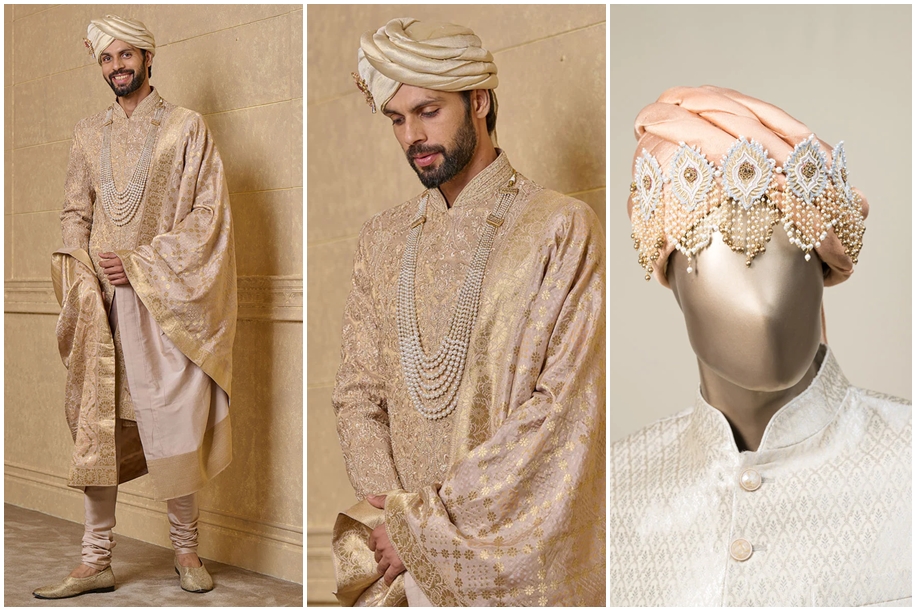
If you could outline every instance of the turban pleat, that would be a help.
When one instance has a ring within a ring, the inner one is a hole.
[[[87,37],[92,46],[92,53],[97,62],[101,62],[100,55],[114,40],[120,40],[140,49],[150,51],[154,56],[156,47],[154,36],[141,21],[114,15],[107,15],[102,19],[92,20],[87,29]]]
[[[494,89],[498,84],[497,69],[491,54],[481,47],[481,40],[469,29],[460,25],[427,23],[408,18],[390,20],[383,28],[362,35],[358,55],[358,69],[360,77],[365,81],[376,103],[382,110],[400,86],[404,84],[436,90],[454,92],[478,89]]]

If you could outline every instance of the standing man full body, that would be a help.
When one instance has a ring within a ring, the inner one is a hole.
[[[117,98],[109,108],[79,122],[74,130],[61,221],[64,247],[53,254],[53,283],[62,308],[57,330],[60,353],[68,369],[65,403],[68,423],[75,442],[67,484],[84,490],[86,518],[81,564],[61,583],[35,590],[37,598],[59,598],[115,589],[115,579],[110,566],[118,485],[149,472],[156,499],[167,500],[170,531],[181,588],[195,592],[209,591],[214,584],[197,556],[197,491],[231,461],[231,433],[228,411],[237,306],[235,260],[228,192],[221,159],[201,115],[165,102],[149,84],[156,40],[140,21],[110,15],[90,23],[85,43]]]

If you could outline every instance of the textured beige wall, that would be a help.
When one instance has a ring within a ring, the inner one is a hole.
[[[152,83],[168,101],[199,111],[212,130],[226,167],[235,226],[239,280],[240,318],[234,354],[234,377],[232,405],[234,460],[201,494],[201,555],[301,583],[302,576],[302,84],[303,13],[301,5],[4,6],[5,21],[5,209],[5,502],[82,522],[82,494],[65,487],[71,442],[62,410],[65,370],[57,353],[54,329],[58,310],[49,279],[50,253],[60,245],[59,218],[72,128],[79,119],[104,109],[113,96],[81,42],[89,19],[108,13],[124,14],[144,21],[158,39]],[[152,502],[149,484],[142,478],[121,487],[116,532],[169,547],[164,503]],[[60,550],[62,570],[78,560],[79,549]]]
[[[698,382],[697,370],[679,309],[670,291],[644,279],[633,249],[626,206],[635,143],[632,124],[639,110],[670,86],[711,84],[732,88],[780,106],[806,124],[829,143],[845,140],[851,183],[861,189],[871,204],[860,262],[850,281],[824,291],[828,339],[851,384],[911,399],[911,111],[911,6],[794,6],[788,19],[785,11],[755,6],[683,6],[610,6],[610,197],[608,226],[610,297],[610,437],[612,442],[660,418],[691,406]]]
[[[494,56],[499,72],[498,142],[518,170],[542,185],[587,201],[603,220],[605,207],[605,6],[412,6],[308,6],[308,14],[308,251],[308,457],[308,602],[332,601],[333,575],[329,553],[330,531],[337,513],[356,500],[345,473],[337,439],[330,397],[339,360],[341,320],[359,228],[374,214],[404,201],[423,190],[390,130],[390,121],[380,114],[372,115],[349,74],[355,70],[359,36],[397,16],[451,22],[471,27]]]

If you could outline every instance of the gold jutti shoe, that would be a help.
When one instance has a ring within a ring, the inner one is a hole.
[[[203,593],[212,590],[214,586],[212,579],[202,562],[200,567],[185,567],[180,565],[176,557],[175,562],[175,568],[176,572],[180,577],[180,585],[183,590],[196,593]]]
[[[110,566],[96,574],[83,578],[67,577],[59,584],[42,587],[33,591],[33,596],[40,599],[59,599],[72,597],[88,593],[94,593],[111,592],[115,590],[115,578]]]

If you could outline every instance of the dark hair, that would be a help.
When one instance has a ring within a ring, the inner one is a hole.
[[[488,133],[492,135],[495,131],[497,115],[497,105],[495,91],[491,89],[486,91],[488,91],[490,98],[490,107],[486,119],[486,125]],[[471,91],[461,91],[462,99],[467,110],[470,114],[470,99]]]
[[[145,63],[147,58],[147,54],[150,53],[148,50],[140,50],[143,52],[144,62]],[[148,78],[151,78],[152,73],[152,69],[151,66],[148,66]]]

